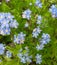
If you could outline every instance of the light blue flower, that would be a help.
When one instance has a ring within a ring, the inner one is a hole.
[[[18,36],[14,35],[14,43],[21,44],[23,44],[24,43],[26,34],[23,34],[23,32],[21,32],[17,35]]]
[[[33,28],[32,37],[37,38],[41,32],[41,29],[38,27],[34,29]]]
[[[57,18],[57,9],[56,5],[52,5],[49,9],[50,13],[51,11],[52,17]]]
[[[0,44],[0,55],[4,54],[5,49],[5,45],[1,43]]]
[[[12,28],[17,28],[18,24],[16,20],[14,20],[14,16],[12,15],[10,14],[12,13],[0,13],[0,34],[3,35],[10,35],[11,29]]]
[[[36,0],[35,5],[39,7],[40,8],[42,8],[42,4],[40,0]]]
[[[28,9],[24,11],[22,15],[22,17],[28,19],[28,21],[31,17],[31,11],[32,10]]]
[[[10,23],[10,27],[13,28],[17,28],[19,24],[18,23],[16,20],[12,20]]]
[[[22,52],[20,52],[17,55],[20,58],[20,62],[22,62],[22,63],[29,63],[32,62],[31,58],[32,59],[32,56],[31,55],[29,55],[29,50],[27,50],[25,49],[25,50],[22,50]],[[25,53],[24,51],[26,51]],[[24,53],[23,52],[24,52]]]
[[[8,28],[3,28],[4,35],[9,35],[11,30],[10,30],[9,26]]]
[[[6,57],[10,58],[11,56],[12,58],[12,53],[10,51],[6,51]]]
[[[37,54],[35,58],[36,58],[36,64],[41,64],[42,62],[42,55],[38,54]]]
[[[27,58],[26,56],[26,62],[30,62],[31,64],[32,61],[29,55]]]
[[[43,33],[42,35],[42,39],[40,41],[41,44],[46,44],[50,42],[50,35],[48,34]]]
[[[35,23],[40,24],[42,23],[42,16],[40,15],[38,15],[37,20],[38,21]]]
[[[42,20],[42,16],[40,15],[38,15],[38,20],[42,21],[40,20]]]
[[[42,44],[38,45],[36,47],[37,50],[42,50],[44,47],[44,45]]]
[[[26,63],[25,57],[23,57],[20,59],[22,63]]]

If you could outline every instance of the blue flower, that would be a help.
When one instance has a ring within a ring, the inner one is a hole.
[[[23,32],[21,32],[17,35],[18,36],[14,35],[14,43],[21,44],[23,44],[24,43],[26,34],[23,34]]]
[[[18,23],[16,20],[12,20],[10,23],[10,27],[13,28],[17,28],[19,24]]]
[[[1,43],[0,44],[0,55],[4,54],[5,49],[5,45]]]
[[[42,50],[44,47],[44,45],[50,42],[50,35],[45,33],[43,33],[41,39],[40,40],[40,44],[37,44],[36,49],[38,50]]]
[[[50,9],[49,8],[50,13],[51,11],[52,17],[57,18],[57,9],[56,5],[52,5]]]
[[[41,44],[46,44],[50,42],[50,35],[48,34],[43,33],[42,38],[40,41]]]
[[[37,20],[37,24],[41,24],[42,18],[42,16],[40,15],[38,15]]]
[[[5,35],[9,35],[10,33],[10,28],[9,27],[7,28],[2,28],[4,33],[2,34]]]
[[[29,20],[31,17],[31,11],[28,9],[24,11],[22,15],[23,18],[27,18]]]
[[[42,62],[42,55],[38,54],[37,54],[35,58],[36,58],[36,64],[41,64]]]
[[[42,8],[42,4],[40,0],[36,0],[35,5],[39,7],[40,8]]]
[[[6,51],[6,57],[10,58],[11,56],[12,58],[12,53],[10,51]]]
[[[17,28],[18,24],[16,20],[14,20],[14,16],[12,15],[10,14],[12,13],[0,13],[0,34],[3,35],[10,35],[11,29],[12,28]]]
[[[41,29],[38,27],[34,29],[32,33],[32,37],[37,38],[41,32]]]
[[[44,47],[44,45],[42,44],[38,45],[36,47],[37,50],[42,50]]]
[[[32,56],[31,55],[29,55],[29,50],[28,49],[22,50],[22,52],[19,51],[19,53],[17,55],[20,58],[20,62],[22,62],[22,63],[29,63],[33,61],[31,60],[32,59]],[[27,47],[26,47],[27,48]],[[25,51],[25,52],[24,51]],[[24,53],[23,53],[24,52]]]
[[[20,59],[22,63],[26,63],[25,57],[21,57]]]
[[[42,21],[40,20],[42,20],[42,16],[40,15],[38,15],[38,20]]]

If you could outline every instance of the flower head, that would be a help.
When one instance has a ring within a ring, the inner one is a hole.
[[[38,27],[34,29],[32,33],[32,36],[36,38],[38,37],[41,32],[41,29]]]
[[[44,47],[44,45],[42,44],[38,45],[36,47],[37,50],[42,50]]]
[[[21,44],[23,44],[24,43],[26,34],[23,34],[23,32],[21,32],[17,35],[18,36],[14,35],[14,43]]]
[[[35,5],[39,7],[40,8],[42,8],[42,4],[40,0],[36,0]]]
[[[56,5],[52,5],[50,9],[49,8],[50,13],[51,11],[52,17],[57,18],[57,9]]]
[[[12,13],[0,13],[0,34],[3,35],[9,35],[11,31],[11,28],[17,28],[18,24],[16,20],[14,20],[14,16],[12,15],[10,14]]]
[[[41,24],[42,18],[42,16],[40,14],[37,18],[37,24]]]
[[[1,43],[0,44],[0,55],[4,54],[5,49],[5,45]]]
[[[12,53],[10,51],[6,51],[6,55],[8,58],[12,57]]]
[[[42,38],[40,41],[41,44],[46,44],[50,42],[50,35],[48,34],[43,33]]]
[[[24,11],[22,15],[23,18],[27,18],[29,20],[31,17],[31,11],[28,9]]]
[[[42,57],[41,59],[42,55],[37,54],[35,58],[36,58],[36,64],[41,64],[42,62]]]
[[[32,59],[32,56],[31,55],[29,55],[29,50],[28,49],[23,50],[16,55],[20,58],[20,62],[22,62],[22,63],[27,63],[28,61],[29,63],[33,61],[31,59]],[[25,53],[24,51],[26,51]],[[27,47],[26,47],[27,48]],[[23,52],[24,52],[24,53]]]

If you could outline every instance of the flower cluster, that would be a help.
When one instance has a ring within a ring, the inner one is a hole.
[[[29,50],[26,46],[25,50],[21,49],[20,49],[18,54],[16,55],[19,57],[21,62],[24,63],[28,63],[32,62],[31,58],[32,60],[32,56],[30,55],[29,54]]]
[[[42,55],[38,54],[36,56],[36,64],[41,64],[42,62]]]
[[[14,43],[21,44],[23,44],[24,43],[26,34],[23,34],[23,32],[21,32],[17,35],[18,36],[14,35]]]
[[[12,15],[10,14],[12,13],[0,13],[0,34],[3,35],[9,35],[11,31],[11,28],[17,28],[18,24],[16,20],[14,20],[14,16]]]
[[[41,44],[46,44],[50,42],[50,35],[48,34],[43,33],[42,35],[42,39],[40,41]]]
[[[23,18],[25,18],[29,20],[31,17],[31,13],[30,9],[28,9],[24,11],[22,15]]]
[[[40,8],[42,8],[42,4],[40,0],[36,0],[35,5],[39,7]]]
[[[3,55],[5,50],[5,45],[1,43],[0,44],[0,55]]]
[[[52,5],[50,9],[49,8],[50,13],[51,11],[52,17],[57,18],[57,9],[56,5]]]
[[[41,32],[41,31],[40,27],[38,27],[34,29],[32,33],[32,36],[35,38],[37,38]]]
[[[42,36],[42,38],[40,40],[40,45],[37,44],[36,49],[38,50],[42,50],[44,47],[44,45],[50,42],[50,35],[48,34],[43,33]]]
[[[7,54],[5,55],[7,58],[11,58],[12,57],[12,53],[8,50],[7,52],[6,49],[6,45],[1,43],[0,44],[0,55],[2,55]],[[5,52],[6,50],[6,54]]]

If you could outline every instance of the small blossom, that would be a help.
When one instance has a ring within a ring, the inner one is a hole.
[[[41,59],[42,55],[37,54],[36,57],[36,64],[41,64],[42,62],[42,57]]]
[[[19,24],[18,23],[15,19],[14,21],[11,21],[10,26],[12,28],[17,28]]]
[[[40,20],[42,20],[42,16],[40,15],[38,16],[38,20],[42,21]]]
[[[38,45],[36,47],[37,50],[42,50],[44,47],[44,45],[42,44]]]
[[[18,36],[14,35],[14,43],[21,44],[23,44],[24,43],[26,34],[23,34],[23,32],[21,32],[17,35]]]
[[[43,33],[42,38],[40,41],[41,44],[46,44],[50,42],[50,35],[48,34]]]
[[[35,5],[39,7],[40,8],[42,8],[42,4],[40,0],[36,0]]]
[[[52,17],[57,18],[57,9],[56,5],[52,5],[51,8],[49,8],[50,13],[51,11]]]
[[[5,45],[1,43],[0,44],[0,55],[4,54],[5,49]]]
[[[41,29],[38,27],[34,29],[32,33],[33,37],[37,38],[41,32]]]
[[[18,24],[16,20],[14,20],[14,16],[12,15],[10,14],[12,13],[0,13],[0,34],[3,35],[10,35],[11,29],[12,28],[17,28],[18,26]]]
[[[27,47],[25,47],[25,51],[27,52],[23,53],[24,50],[23,49],[21,53],[20,51],[17,55],[20,59],[20,62],[25,63],[30,62],[28,63],[32,62],[31,58],[32,60],[32,56],[30,54],[29,56],[29,51]]]
[[[40,14],[37,19],[37,23],[36,21],[37,24],[41,24],[42,18],[42,16]]]
[[[24,11],[22,15],[23,18],[27,18],[29,20],[31,17],[31,11],[28,9]]]
[[[10,51],[6,51],[6,57],[10,58],[11,56],[12,58],[12,53]]]

